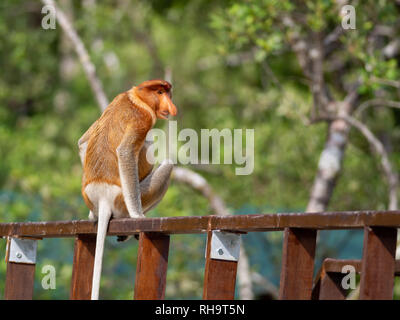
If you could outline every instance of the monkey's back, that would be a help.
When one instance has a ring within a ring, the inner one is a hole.
[[[142,110],[133,106],[126,93],[122,93],[115,98],[107,108],[102,115],[94,124],[93,131],[89,139],[83,166],[82,191],[83,195],[86,186],[91,183],[107,183],[113,185],[121,186],[121,184],[118,167],[118,158],[116,153],[116,149],[120,144],[127,126],[130,124],[138,125],[138,129],[144,137],[151,128],[151,117]],[[148,162],[145,156],[145,150],[142,150],[139,157],[139,181],[143,180],[151,171],[154,166]]]

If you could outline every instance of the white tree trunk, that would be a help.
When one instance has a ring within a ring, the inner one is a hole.
[[[346,147],[348,140],[348,136],[350,125],[343,120],[334,120],[329,124],[327,141],[326,142],[323,150],[320,156],[317,175],[314,181],[308,205],[306,211],[309,212],[321,212],[326,210],[330,200],[338,177],[342,169],[342,163]]]

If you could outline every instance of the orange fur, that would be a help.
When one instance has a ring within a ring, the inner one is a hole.
[[[85,192],[85,187],[91,183],[105,183],[121,187],[116,150],[128,128],[133,128],[135,144],[132,151],[139,160],[138,163],[139,181],[141,181],[153,170],[153,165],[148,162],[146,158],[146,153],[147,149],[143,147],[146,136],[149,130],[153,127],[156,117],[163,118],[166,112],[176,115],[176,108],[170,99],[170,92],[171,86],[168,82],[161,80],[151,80],[143,83],[137,87],[118,95],[110,104],[98,120],[91,127],[83,166],[82,191],[83,199],[90,210],[94,209],[91,201]],[[119,194],[115,200],[115,206],[128,216],[128,212],[126,208],[122,194]],[[142,197],[143,205],[149,200]],[[168,94],[167,98],[163,97]],[[169,100],[164,103],[165,99]]]
[[[79,151],[83,166],[82,193],[85,202],[91,211],[89,217],[98,221],[95,258],[93,273],[91,299],[98,299],[104,247],[109,220],[113,217],[128,217],[135,218],[144,217],[144,213],[158,203],[167,190],[172,167],[169,163],[162,164],[152,173],[153,166],[146,157],[147,147],[145,140],[148,132],[153,126],[158,118],[165,119],[169,114],[173,115],[177,113],[176,108],[172,102],[170,93],[171,85],[162,79],[147,81],[132,89],[117,96],[110,104],[101,116],[78,141]],[[119,237],[120,241],[125,237]]]

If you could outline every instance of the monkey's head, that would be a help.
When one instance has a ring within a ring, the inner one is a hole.
[[[142,83],[136,87],[136,93],[139,98],[149,106],[153,109],[158,119],[166,119],[169,114],[173,116],[177,115],[177,109],[171,99],[171,91],[172,85],[168,82],[164,80],[150,80]]]

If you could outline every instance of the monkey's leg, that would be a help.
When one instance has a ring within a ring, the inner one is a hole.
[[[166,160],[161,163],[159,167],[152,172],[143,180],[140,183],[141,198],[144,212],[145,213],[154,208],[161,200],[165,194],[168,188],[173,165],[171,161]],[[117,236],[117,240],[119,242],[128,240],[131,237],[125,236]],[[138,239],[138,237],[135,238]]]
[[[130,127],[131,128],[127,128],[121,143],[118,147],[116,151],[118,159],[118,165],[123,197],[130,217],[133,218],[137,218],[144,217],[142,209],[140,193],[140,189],[138,167],[138,156],[144,141],[139,141],[136,137],[135,129]]]
[[[79,139],[78,144],[79,150],[79,154],[81,161],[82,166],[83,166],[87,148],[89,136],[88,134],[89,130]],[[90,211],[89,214],[88,218],[90,221],[94,221],[97,220],[92,211]]]
[[[88,142],[89,139],[92,131],[93,125],[84,133],[84,135],[79,139],[78,144],[79,150],[79,154],[81,161],[81,163],[83,166],[86,153]],[[92,211],[90,211],[89,214],[88,218],[90,221],[94,221],[97,220]]]
[[[145,213],[156,206],[161,200],[165,194],[168,188],[171,174],[173,167],[171,160],[167,159],[162,162],[159,167],[146,177],[140,184],[141,197],[143,209]]]
[[[90,221],[94,221],[97,220],[92,211],[90,211],[89,214],[88,218]]]
[[[86,154],[86,153],[88,142],[85,142],[79,145],[79,154],[82,166],[83,166]]]
[[[78,141],[79,155],[81,160],[81,164],[83,165],[86,153],[88,142],[92,133],[96,123],[98,122],[96,120],[96,122],[92,124],[92,125],[82,136]]]

